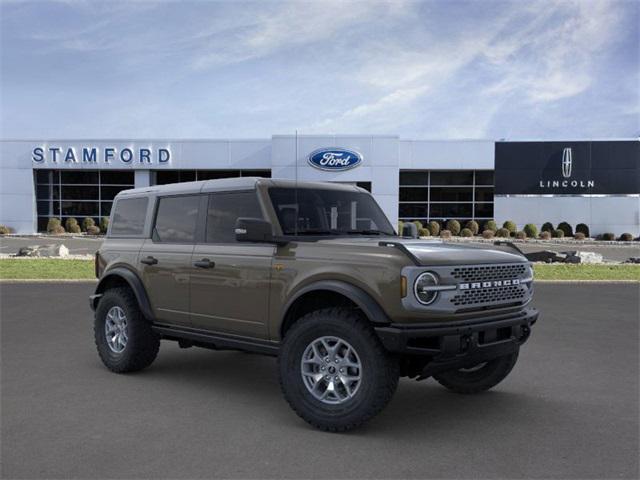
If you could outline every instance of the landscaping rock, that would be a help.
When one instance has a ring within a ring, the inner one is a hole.
[[[627,263],[640,264],[640,257],[631,257],[624,261],[624,263]]]
[[[543,250],[543,251],[527,253],[525,256],[529,261],[534,262],[542,262],[547,263],[560,262],[564,262],[567,254],[552,251],[548,250]]]
[[[69,251],[67,247],[62,244],[49,244],[47,245],[34,245],[23,247],[18,251],[17,256],[38,257],[69,257]]]
[[[578,263],[595,264],[599,264],[603,263],[603,255],[598,253],[585,251],[578,251],[574,253],[576,257],[580,258],[580,262],[576,262]]]

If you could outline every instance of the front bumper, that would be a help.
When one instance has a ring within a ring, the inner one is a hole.
[[[431,357],[428,367],[422,376],[453,369],[469,367],[485,361],[515,352],[529,337],[532,325],[536,322],[539,314],[535,308],[527,308],[514,315],[491,317],[480,320],[466,320],[462,322],[451,322],[427,324],[393,324],[375,329],[378,336],[387,350],[396,353]]]

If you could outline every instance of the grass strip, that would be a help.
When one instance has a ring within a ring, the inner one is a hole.
[[[597,280],[604,281],[631,280],[640,281],[640,265],[632,264],[559,264],[534,264],[535,279],[540,280]]]

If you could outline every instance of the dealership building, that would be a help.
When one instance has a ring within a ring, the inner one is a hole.
[[[499,222],[514,220],[520,229],[525,223],[568,222],[573,225],[586,223],[594,235],[606,232],[640,234],[640,143],[639,139],[560,141],[510,141],[468,140],[437,141],[407,140],[391,135],[274,135],[270,139],[194,140],[6,140],[0,142],[0,224],[9,226],[19,233],[32,233],[45,230],[49,218],[76,218],[109,216],[114,196],[123,189],[178,182],[244,176],[254,176],[356,184],[370,191],[394,225],[397,220],[485,220],[494,218]]]

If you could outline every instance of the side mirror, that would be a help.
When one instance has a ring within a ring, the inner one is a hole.
[[[236,240],[240,242],[269,243],[274,243],[271,223],[262,219],[254,218],[244,218],[242,217],[237,219],[235,226],[235,230]]]

